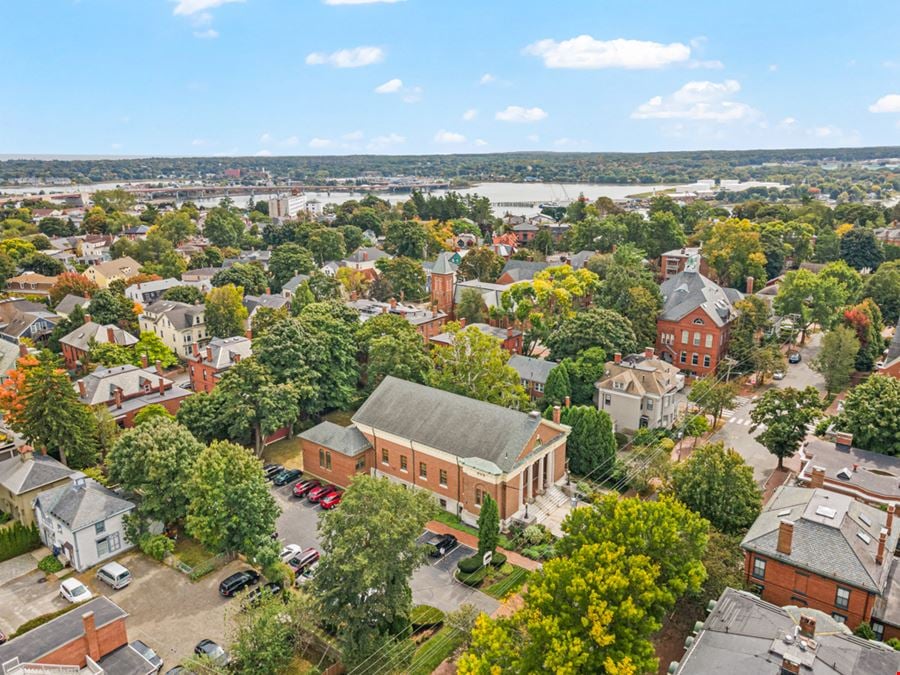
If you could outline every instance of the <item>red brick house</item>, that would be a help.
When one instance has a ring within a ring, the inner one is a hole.
[[[520,354],[523,349],[523,331],[511,327],[502,328],[483,323],[473,323],[467,327],[479,330],[485,334],[493,336],[501,342],[501,346],[512,354]],[[431,337],[429,341],[432,344],[444,346],[452,345],[453,337],[451,333],[445,332]],[[464,329],[466,325],[465,319],[461,319],[459,322]]]
[[[443,509],[458,515],[466,522],[475,524],[485,494],[497,500],[502,523],[527,519],[528,507],[565,477],[567,426],[559,424],[559,408],[555,410],[554,420],[544,420],[538,412],[524,413],[389,376],[374,391],[352,419],[353,426],[345,428],[326,422],[300,434],[305,471],[330,482],[345,486],[355,473],[366,473],[430,491]],[[531,510],[531,520],[541,511],[539,506]]]
[[[127,673],[131,675],[151,675],[157,668],[129,645],[126,624],[127,613],[108,598],[100,596],[0,646],[0,662],[6,675],[23,675],[54,672]],[[70,670],[54,669],[50,666],[68,666]]]
[[[250,339],[242,336],[212,339],[203,350],[194,342],[193,355],[188,366],[193,392],[212,392],[221,377],[229,368],[252,355],[252,344]]]
[[[695,258],[698,260],[698,271],[704,275],[708,275],[708,266],[706,262],[702,257],[701,252],[699,247],[684,247],[665,252],[661,254],[659,262],[659,278],[660,282],[664,281],[684,271],[690,259]]]
[[[138,342],[137,338],[121,328],[112,324],[103,325],[87,320],[84,324],[60,339],[60,345],[67,370],[74,370],[85,363],[92,344],[110,343],[125,347],[132,346]]]
[[[656,351],[662,359],[695,376],[700,377],[715,371],[718,364],[727,352],[730,326],[737,315],[733,305],[744,296],[738,290],[722,288],[689,266],[682,272],[662,283],[660,288],[663,298],[663,308],[657,319],[657,336]]]
[[[745,580],[763,599],[780,606],[793,605],[818,609],[854,629],[862,622],[870,622],[880,640],[900,636],[900,583],[896,580],[897,563],[894,557],[900,528],[894,528],[894,509],[892,505],[887,512],[857,501],[848,496],[825,490],[783,486],[778,488],[741,543],[745,553]]]
[[[131,365],[124,365],[107,368],[101,367],[76,382],[75,386],[81,402],[88,405],[106,405],[113,418],[123,427],[132,427],[135,415],[146,406],[153,404],[160,404],[171,414],[176,414],[182,401],[192,393],[165,377],[157,363],[157,370],[153,371]]]
[[[361,323],[381,314],[389,313],[402,317],[410,324],[423,339],[427,343],[430,338],[441,333],[448,320],[448,315],[435,307],[425,308],[399,303],[393,298],[388,303],[369,299],[353,299],[345,304],[359,312]]]

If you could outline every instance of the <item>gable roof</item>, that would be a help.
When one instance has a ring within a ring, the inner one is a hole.
[[[165,316],[173,325],[177,329],[185,329],[195,325],[194,319],[205,312],[205,304],[190,304],[167,300],[158,300],[145,308],[144,315],[154,315],[146,317],[156,321],[155,317]]]
[[[203,363],[211,366],[217,370],[223,370],[235,364],[235,355],[240,359],[249,358],[252,354],[252,345],[251,340],[243,336],[235,336],[226,338],[215,338],[208,343],[205,350],[200,352]],[[212,358],[207,357],[210,353]]]
[[[277,295],[265,294],[257,296],[247,295],[243,297],[243,305],[251,315],[258,307],[264,307],[274,309],[278,309],[291,305],[291,300],[283,295]]]
[[[375,247],[360,247],[347,257],[345,261],[354,263],[369,262],[375,261],[384,257],[392,257],[387,253],[380,249]]]
[[[354,426],[344,427],[326,420],[299,435],[300,438],[336,451],[349,456],[356,456],[372,446],[362,433]]]
[[[623,391],[640,395],[649,394],[661,396],[683,385],[683,377],[677,367],[660,359],[647,357],[643,354],[632,354],[622,359],[620,363],[613,361],[605,363],[604,375],[596,384],[598,389]],[[615,387],[613,383],[619,383],[621,387]]]
[[[60,344],[64,344],[82,351],[88,351],[92,342],[100,344],[112,342],[117,345],[124,346],[131,346],[138,342],[137,338],[118,326],[111,324],[101,325],[90,321],[77,328],[59,340]],[[112,331],[113,341],[109,340],[109,331]]]
[[[31,458],[24,458],[16,456],[0,462],[0,484],[14,495],[20,495],[71,476],[77,473],[51,457],[35,453]]]
[[[92,479],[77,478],[70,483],[47,491],[39,495],[35,501],[35,507],[66,525],[73,532],[93,525],[117,514],[134,509],[135,504],[120,497],[115,493]]]
[[[559,363],[556,362],[525,356],[518,354],[513,354],[508,361],[508,365],[514,368],[522,379],[545,384],[550,373]]]
[[[500,276],[508,275],[514,282],[532,280],[537,273],[549,267],[549,263],[542,261],[534,261],[508,260],[504,266]]]
[[[295,292],[300,285],[310,279],[310,275],[304,274],[297,274],[282,286],[282,291]]]
[[[736,316],[733,303],[743,297],[741,293],[733,289],[726,290],[698,272],[691,270],[685,270],[663,282],[660,287],[663,298],[663,307],[660,318],[671,321],[678,321],[699,307],[719,326],[724,326]]]
[[[537,412],[526,413],[389,376],[384,379],[352,418],[354,423],[364,429],[368,427],[425,445],[479,464],[483,471],[491,466],[496,473],[509,472],[519,464],[519,458],[537,429],[542,426],[554,432],[551,438],[542,439],[546,443],[568,433],[567,427],[543,420]]]
[[[138,262],[129,256],[125,256],[113,260],[97,263],[92,266],[93,269],[107,278],[119,276],[129,277],[138,274],[141,266]]]
[[[745,536],[741,544],[743,548],[832,579],[879,594],[883,592],[889,576],[890,560],[880,565],[875,562],[880,530],[886,526],[887,515],[879,509],[861,503],[848,496],[821,489],[780,486]],[[777,541],[781,520],[793,521],[791,553],[786,555],[777,551]],[[894,527],[887,540],[886,549],[889,553],[895,549],[900,528]],[[831,518],[826,508],[835,511]],[[859,537],[861,532],[869,541]]]
[[[149,393],[158,389],[158,383],[161,378],[166,387],[172,386],[172,381],[153,371],[143,369],[130,364],[111,367],[99,367],[73,385],[79,393],[80,400],[89,405],[104,404],[114,399],[116,388],[122,389],[123,399],[136,394]],[[80,388],[83,382],[84,388],[84,396],[80,395]]]
[[[59,314],[67,316],[72,313],[76,307],[86,308],[91,301],[87,298],[68,293],[59,303],[54,310]]]

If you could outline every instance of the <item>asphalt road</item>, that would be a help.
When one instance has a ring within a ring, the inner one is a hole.
[[[752,398],[739,398],[734,409],[723,412],[724,425],[712,437],[712,441],[722,441],[740,453],[754,470],[754,476],[762,484],[777,466],[777,459],[763,446],[756,441],[750,431],[750,413],[754,404]],[[756,396],[773,387],[781,388],[790,387],[801,389],[812,385],[824,393],[825,389],[823,376],[810,368],[810,363],[817,355],[821,346],[822,333],[818,333],[809,337],[805,346],[800,349],[802,359],[799,364],[788,364],[784,379],[769,383],[759,390]]]

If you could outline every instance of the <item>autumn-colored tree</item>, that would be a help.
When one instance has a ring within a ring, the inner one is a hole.
[[[17,359],[15,369],[11,369],[6,372],[6,377],[0,385],[0,407],[3,411],[5,420],[11,427],[20,424],[22,420],[21,416],[24,409],[25,403],[22,397],[26,378],[28,370],[38,364],[37,358],[29,353]]]
[[[51,304],[55,307],[68,294],[89,298],[98,290],[98,286],[92,281],[83,275],[73,272],[64,272],[58,276],[55,284],[50,288],[49,293]]]

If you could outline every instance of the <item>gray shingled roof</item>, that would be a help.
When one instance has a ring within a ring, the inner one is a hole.
[[[718,325],[722,326],[729,322],[735,315],[733,303],[742,297],[738,291],[730,288],[728,292],[698,272],[694,271],[683,271],[662,283],[660,287],[663,298],[663,309],[660,317],[665,320],[678,321],[685,316],[699,307]]]
[[[72,294],[67,294],[58,304],[55,309],[56,313],[68,316],[77,307],[86,308],[90,301],[88,298],[83,297]]]
[[[887,355],[884,359],[885,363],[889,363],[900,357],[900,318],[898,321],[893,338],[888,349]]]
[[[378,248],[374,247],[360,247],[345,259],[345,261],[356,263],[367,262],[372,262],[384,257],[391,257],[389,254]]]
[[[782,608],[764,601],[750,593],[726,588],[691,645],[680,660],[674,675],[703,675],[733,673],[749,675],[779,673],[785,656],[803,662],[801,672],[805,675],[870,675],[900,672],[900,653],[881,643],[866,640],[853,636],[847,627],[820,611],[804,607],[789,606]],[[796,639],[786,642],[784,636],[794,636],[802,614],[816,620],[815,649],[801,649]]]
[[[778,488],[771,499],[745,536],[741,544],[743,548],[841,582],[879,594],[886,588],[890,565],[875,563],[880,530],[886,525],[886,514],[879,509],[856,501],[851,497],[826,490],[784,486]],[[778,532],[781,520],[793,521],[793,531],[791,552],[788,556],[777,551]],[[887,551],[895,550],[900,528],[895,526],[887,541]],[[822,508],[834,509],[836,515],[831,519],[820,512]],[[868,543],[859,537],[859,532],[867,536]]]
[[[500,276],[508,274],[512,277],[514,281],[532,280],[537,273],[549,267],[550,263],[539,261],[508,260],[504,266]]]
[[[0,646],[0,664],[17,657],[21,663],[32,663],[62,646],[82,636],[84,632],[82,616],[87,612],[93,612],[95,627],[99,629],[114,621],[129,616],[125,611],[105,596],[100,596]]]
[[[80,396],[80,386],[77,382],[73,385],[77,391],[82,402],[91,405],[106,403],[115,398],[115,389],[120,387],[124,398],[144,392],[148,393],[158,389],[160,377],[164,380],[164,384],[168,386],[172,384],[171,380],[160,375],[154,371],[146,370],[130,364],[111,367],[98,367],[91,373],[81,379],[85,388],[85,396]]]
[[[434,448],[463,459],[482,460],[507,473],[518,465],[518,458],[542,421],[539,415],[520,412],[500,406],[388,376],[380,384],[353,417],[352,421],[362,428],[369,427]],[[542,441],[547,443],[563,432],[554,432]],[[552,429],[549,422],[543,421],[548,430]]]
[[[365,437],[356,427],[342,427],[327,420],[298,435],[300,438],[336,451],[349,456],[354,456],[361,453],[372,446]]]
[[[0,484],[13,494],[20,495],[68,477],[76,473],[58,461],[45,455],[35,454],[32,459],[23,460],[19,455],[0,462]]]
[[[137,343],[138,339],[123,329],[112,324],[101,325],[91,321],[80,326],[59,340],[60,344],[65,344],[82,351],[88,351],[92,343],[109,343],[109,328],[113,331],[114,344],[122,346],[130,346]]]
[[[450,259],[454,254],[453,252],[443,252],[438,255],[436,260],[433,264],[430,269],[431,274],[445,275],[455,273],[457,266],[452,263]]]
[[[243,304],[250,314],[259,307],[264,307],[274,309],[279,309],[290,305],[291,300],[281,295],[263,295],[258,296],[246,295],[243,299]]]
[[[900,501],[900,458],[856,448],[842,449],[837,448],[834,442],[824,440],[814,436],[808,436],[802,452],[813,459],[806,461],[798,478],[805,482],[810,480],[813,467],[825,468],[825,477],[850,489],[858,488],[881,497]],[[842,476],[837,475],[847,470]]]
[[[306,274],[298,274],[293,277],[286,283],[282,286],[282,290],[290,292],[296,292],[297,288],[303,283],[309,280],[310,276]]]
[[[115,493],[91,479],[83,479],[79,478],[68,484],[44,492],[35,499],[35,506],[40,506],[43,512],[52,516],[63,523],[72,531],[77,531],[93,525],[114,515],[134,509],[133,503],[120,497]]]
[[[559,363],[556,362],[515,354],[509,358],[508,365],[514,368],[522,379],[545,384],[550,373]]]
[[[217,370],[221,370],[229,367],[235,363],[233,356],[237,355],[239,359],[249,358],[252,354],[252,341],[243,336],[235,336],[226,338],[215,338],[208,343],[206,349],[200,351],[203,361]],[[212,356],[211,361],[206,355],[211,352]]]
[[[144,313],[156,316],[166,316],[176,329],[181,329],[188,328],[195,325],[194,320],[195,316],[202,315],[205,311],[205,304],[190,304],[167,300],[158,300],[146,308]]]

